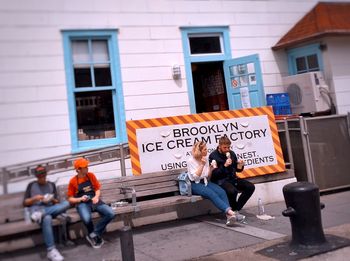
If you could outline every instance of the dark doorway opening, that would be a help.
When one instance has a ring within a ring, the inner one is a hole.
[[[191,63],[193,81],[194,95],[195,95],[196,111],[197,113],[218,111],[229,110],[228,104],[227,95],[224,76],[223,66],[223,62],[207,62],[203,63]]]

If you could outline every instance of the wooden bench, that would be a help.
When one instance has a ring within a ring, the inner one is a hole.
[[[182,205],[198,202],[204,199],[200,196],[180,196],[177,177],[183,170],[176,170],[174,171],[149,173],[138,176],[133,176],[123,177],[106,180],[101,181],[101,198],[106,204],[111,205],[117,202],[125,202],[125,206],[119,206],[114,208],[116,215],[116,221],[122,221],[122,225],[137,226],[154,223],[154,217],[158,216],[158,221],[164,221],[173,219],[186,217],[185,214],[178,213],[177,217],[174,217],[174,212]],[[80,217],[76,211],[69,210],[68,212],[71,219],[71,223],[75,223],[80,221]],[[164,216],[164,220],[160,220],[158,215],[169,213],[172,212],[168,217]],[[93,218],[99,218],[98,213],[93,213]],[[59,187],[60,192],[63,188],[65,194],[67,187]],[[206,213],[213,210],[209,209],[204,212]]]
[[[108,226],[108,230],[113,230],[118,229],[125,225],[128,225],[133,227],[170,220],[208,213],[215,210],[212,205],[206,206],[195,204],[196,207],[191,203],[205,201],[201,196],[180,196],[177,177],[183,170],[174,170],[176,171],[160,172],[145,174],[138,176],[132,176],[110,179],[101,181],[101,199],[107,204],[123,201],[125,205],[114,208],[116,215],[115,221]],[[10,251],[17,248],[11,240],[37,235],[37,239],[31,241],[31,246],[42,242],[41,235],[40,226],[36,224],[26,224],[24,220],[24,212],[22,204],[23,200],[24,192],[0,196],[0,205],[1,209],[0,222],[0,253],[6,251]],[[71,221],[69,227],[71,239],[78,238],[85,234],[79,215],[74,206],[67,211]],[[57,187],[61,200],[65,198],[67,189],[67,185],[62,185]],[[54,226],[60,225],[62,221],[55,219]],[[93,218],[99,218],[98,213],[93,213]],[[22,243],[17,246],[21,247]]]

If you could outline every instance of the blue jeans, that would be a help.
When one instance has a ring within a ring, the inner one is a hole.
[[[44,207],[44,213],[41,224],[44,241],[48,250],[52,250],[55,246],[54,235],[52,225],[52,219],[59,215],[60,214],[64,213],[70,206],[69,202],[67,201],[63,201],[63,202],[50,206]]]
[[[107,205],[103,203],[95,204],[93,205],[91,201],[86,203],[85,202],[79,203],[77,207],[77,210],[82,220],[88,231],[89,235],[92,233],[96,234],[97,236],[101,236],[109,222],[115,217],[114,211]],[[92,211],[96,211],[100,214],[101,218],[98,223],[94,226],[91,216]]]
[[[220,186],[209,181],[206,187],[203,183],[199,183],[191,182],[192,190],[193,194],[202,196],[204,198],[211,200],[214,205],[223,212],[226,213],[231,209],[226,193]]]

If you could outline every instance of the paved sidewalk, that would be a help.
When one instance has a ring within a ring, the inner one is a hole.
[[[281,213],[286,207],[284,202],[265,205],[266,213],[276,218],[265,222],[256,218],[257,207],[245,209],[243,213],[247,216],[247,224],[239,224],[231,228],[224,226],[225,218],[222,214],[204,216],[188,219],[168,222],[145,226],[133,229],[135,256],[136,261],[162,261],[195,260],[205,261],[214,260],[276,260],[254,252],[284,241],[289,242],[291,231],[289,218],[283,217]],[[323,226],[326,234],[330,234],[350,239],[350,191],[346,191],[322,196],[321,201],[327,206],[321,211]],[[92,249],[84,239],[75,240],[76,246],[72,247],[59,247],[61,253],[65,256],[65,260],[84,261],[100,260],[109,261],[121,260],[120,239],[119,232],[111,232],[104,236],[106,243],[101,249]],[[0,260],[7,261],[29,261],[46,260],[46,249],[43,246],[1,255]],[[350,246],[324,254],[308,259],[309,260],[348,260],[350,253]]]

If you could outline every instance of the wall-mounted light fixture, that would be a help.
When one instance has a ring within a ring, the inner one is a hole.
[[[181,77],[181,69],[179,65],[175,64],[172,67],[172,76],[174,80],[180,79]]]

